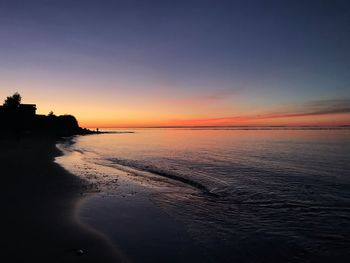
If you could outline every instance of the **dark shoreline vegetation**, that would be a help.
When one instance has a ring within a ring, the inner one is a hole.
[[[100,133],[98,130],[94,131],[84,128],[79,127],[77,119],[72,115],[64,115],[56,116],[52,111],[47,115],[36,114],[36,104],[21,104],[21,96],[18,92],[7,98],[2,106],[0,106],[0,119],[1,127],[0,134],[4,134],[10,136],[14,136],[18,141],[24,136],[48,136],[57,138],[62,137],[66,137],[76,135],[96,134]]]
[[[0,155],[2,186],[0,194],[4,204],[0,221],[4,227],[0,244],[2,248],[2,257],[7,262],[118,262],[123,261],[119,253],[106,237],[83,224],[75,215],[83,196],[90,191],[90,185],[85,181],[73,175],[54,162],[56,157],[63,154],[56,146],[57,142],[67,136],[94,134],[100,133],[91,130],[80,128],[75,117],[71,115],[56,116],[52,113],[46,116],[36,114],[36,106],[31,104],[21,104],[21,96],[17,93],[6,99],[4,105],[0,107],[0,142],[1,148]]]

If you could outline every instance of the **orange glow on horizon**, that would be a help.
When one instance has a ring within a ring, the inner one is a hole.
[[[197,126],[341,126],[350,125],[350,113],[343,113],[341,114],[327,114],[314,116],[272,117],[244,117],[218,118],[196,119],[167,119],[157,118],[150,119],[144,118],[131,119],[125,118],[118,120],[119,119],[91,120],[82,118],[79,122],[82,127],[115,128],[122,127],[120,128],[147,127],[175,127],[182,126],[186,127]]]
[[[114,97],[108,94],[87,93],[83,96],[73,93],[67,98],[64,92],[60,93],[56,89],[54,94],[39,93],[34,89],[26,92],[20,92],[23,98],[23,103],[37,103],[37,113],[47,115],[51,110],[57,115],[70,114],[76,117],[81,127],[90,128],[114,128],[123,127],[127,128],[138,127],[163,127],[186,126],[333,126],[350,125],[350,113],[348,108],[343,106],[336,109],[325,107],[317,111],[304,106],[293,105],[286,107],[271,103],[256,103],[248,98],[244,101],[235,102],[234,100],[214,100],[210,97],[210,103],[207,97],[194,98],[183,103],[178,101],[168,104],[169,100],[159,97],[144,97],[126,96]],[[3,99],[12,94],[11,91],[1,91],[0,94]],[[14,87],[10,90],[18,91]]]

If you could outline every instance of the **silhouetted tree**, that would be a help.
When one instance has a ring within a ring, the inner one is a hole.
[[[3,106],[8,108],[12,108],[13,109],[18,108],[21,102],[21,95],[17,92],[12,95],[13,96],[8,96],[4,102]]]
[[[65,130],[75,130],[79,128],[78,122],[77,121],[75,117],[71,115],[60,115],[59,117],[58,115],[58,120],[57,122],[59,126],[60,129]]]

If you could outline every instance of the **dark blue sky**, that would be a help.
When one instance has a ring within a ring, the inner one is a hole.
[[[0,92],[2,96],[16,89],[28,94],[57,94],[58,90],[69,90],[77,94],[85,93],[87,101],[90,96],[104,101],[103,94],[107,94],[106,102],[115,96],[126,100],[137,97],[144,97],[144,101],[137,98],[137,103],[145,104],[152,103],[152,96],[157,101],[172,99],[176,101],[188,101],[224,97],[228,100],[222,103],[222,115],[230,114],[230,110],[236,112],[243,112],[255,105],[259,108],[267,104],[278,106],[286,103],[292,105],[311,101],[350,98],[350,1],[157,1],[135,1],[89,0],[54,1],[46,0],[36,1],[0,0]],[[194,106],[190,110],[192,116],[196,116]],[[219,117],[220,111],[213,111],[213,115]],[[240,107],[230,109],[230,103]]]

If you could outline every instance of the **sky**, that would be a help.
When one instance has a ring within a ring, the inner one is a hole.
[[[74,114],[82,127],[196,126],[313,125],[350,125],[350,1],[344,0],[277,1],[269,0],[222,1],[188,0],[184,1],[78,0],[0,0],[0,100],[18,91],[23,96],[23,103],[36,103],[39,114],[48,114],[51,110],[56,114]]]

